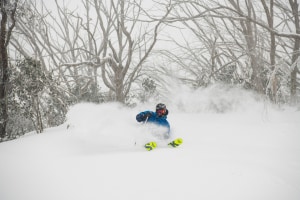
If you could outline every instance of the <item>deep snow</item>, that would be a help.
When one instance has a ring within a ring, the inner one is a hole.
[[[154,109],[156,102],[140,105],[134,108],[127,108],[115,103],[103,104],[99,105],[84,103],[73,106],[68,114],[68,122],[58,127],[48,129],[42,134],[36,134],[32,133],[18,139],[0,144],[0,200],[84,200],[117,199],[144,200],[176,199],[199,200],[300,200],[300,111],[295,108],[275,108],[265,101],[260,100],[251,93],[234,88],[215,86],[209,88],[192,91],[178,87],[169,93],[169,98],[162,99],[167,105],[170,113],[168,118],[175,136],[184,138],[184,144],[180,147],[175,149],[163,146],[149,152],[143,149],[142,143],[147,140],[149,135],[143,126],[135,122],[135,115],[140,111]]]

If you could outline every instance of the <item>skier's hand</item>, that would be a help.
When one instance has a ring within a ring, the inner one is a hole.
[[[151,118],[151,113],[150,112],[148,113],[143,114],[141,113],[136,116],[136,120],[139,122],[146,121],[150,116]]]
[[[145,120],[145,118],[144,114],[140,114],[136,115],[136,120],[139,122],[141,122]]]

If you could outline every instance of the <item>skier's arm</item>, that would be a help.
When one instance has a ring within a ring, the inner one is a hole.
[[[136,120],[139,122],[145,121],[150,117],[152,116],[152,112],[150,111],[145,111],[140,113],[136,116]]]

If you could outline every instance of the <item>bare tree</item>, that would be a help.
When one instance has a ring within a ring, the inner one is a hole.
[[[236,23],[236,13],[240,12],[244,12],[240,6],[242,6],[231,0],[232,6],[227,5],[221,5],[217,2],[205,2],[195,1],[182,3],[182,1],[179,1],[178,6],[179,8],[176,16],[168,22],[181,21],[187,29],[195,36],[195,40],[192,44],[190,41],[185,44],[185,46],[178,44],[180,51],[186,50],[187,56],[183,59],[177,59],[187,61],[185,69],[190,70],[192,66],[203,70],[192,70],[196,78],[196,85],[206,83],[223,80],[221,81],[229,80],[232,82],[237,82],[240,78],[236,72],[238,68],[241,73],[244,69],[248,72],[253,68],[252,79],[253,85],[257,85],[257,90],[262,92],[262,83],[256,74],[259,74],[259,64],[258,59],[261,55],[257,51],[257,29],[251,21],[246,21],[242,20]],[[251,5],[245,8],[249,15],[254,15]],[[231,8],[230,12],[224,8]],[[246,63],[249,59],[249,64]],[[190,58],[193,60],[189,62]]]
[[[8,70],[9,66],[8,55],[8,47],[13,28],[14,28],[15,24],[15,17],[18,1],[18,0],[13,1],[5,0],[1,0],[0,3],[1,22],[0,33],[0,138],[1,138],[5,137],[6,133],[6,129],[8,118],[7,107],[7,103],[6,99],[9,91],[8,90],[9,74]]]
[[[294,68],[292,69],[291,76],[291,97],[292,103],[296,103],[296,98],[297,80],[297,75],[299,72],[298,68],[297,67],[297,62],[300,62],[299,60],[300,54],[300,38],[296,38],[295,36],[294,41],[294,46],[293,50],[292,63],[294,64]],[[289,0],[290,5],[292,10],[293,20],[294,20],[295,28],[297,34],[300,34],[300,30],[299,11],[299,4],[297,0]]]
[[[234,66],[238,68],[238,75],[253,88],[260,93],[269,95],[274,102],[281,95],[284,88],[283,82],[286,82],[287,76],[280,75],[283,69],[286,65],[282,65],[282,59],[291,55],[295,56],[292,60],[290,65],[294,71],[290,72],[291,76],[290,95],[296,92],[296,75],[298,72],[295,62],[298,62],[297,55],[299,48],[296,41],[300,38],[300,34],[296,31],[300,21],[297,22],[298,8],[296,1],[290,1],[291,9],[288,8],[286,3],[276,0],[255,2],[248,0],[241,1],[231,0],[224,2],[214,0],[207,2],[196,0],[191,1],[176,1],[175,4],[180,8],[178,14],[172,18],[168,18],[170,22],[182,22],[195,36],[195,41],[198,41],[197,47],[202,46],[207,47],[207,52],[203,54],[201,50],[195,54],[196,48],[192,49],[190,44],[183,47],[198,56],[194,60],[201,69],[202,67],[201,63],[212,68],[210,77],[215,78],[211,75],[216,75],[228,66]],[[291,19],[295,19],[293,22],[295,28],[291,27]],[[288,19],[282,19],[283,15],[287,15]],[[198,77],[205,77],[205,75],[199,73]],[[294,41],[293,46],[289,45],[290,41]],[[200,73],[208,73],[201,70]]]
[[[267,17],[267,21],[270,29],[274,30],[274,1],[272,0],[270,0],[269,5],[269,7],[267,4],[265,0],[261,0],[265,13]],[[276,62],[276,40],[274,32],[269,32],[270,34],[270,58],[271,70],[273,71],[277,68],[275,68]],[[273,73],[272,74],[269,79],[269,83],[267,87],[267,90],[269,89],[270,91],[270,98],[274,101],[276,101],[276,95],[278,87],[278,81],[276,73],[277,72]],[[268,92],[268,91],[265,92],[269,93]]]
[[[100,64],[102,77],[104,83],[115,95],[115,100],[124,103],[134,81],[137,78],[138,74],[157,41],[159,27],[171,11],[171,7],[167,6],[164,15],[159,19],[153,21],[154,25],[148,29],[146,25],[141,21],[140,17],[142,14],[146,14],[142,8],[142,1],[125,1],[121,0],[117,1],[110,1],[110,7],[108,7],[102,2],[94,0],[94,4],[101,27],[102,33],[105,37],[103,42],[104,50],[102,54],[102,58],[108,58],[106,62]],[[108,24],[106,29],[104,24]]]
[[[55,16],[48,11],[42,15],[35,7],[31,8],[33,15],[39,21],[39,25],[35,25],[25,19],[22,23],[18,24],[18,28],[25,34],[27,39],[38,56],[46,70],[59,74],[60,79],[65,85],[69,94],[76,96],[85,92],[86,88],[93,88],[92,94],[97,94],[98,90],[97,85],[103,83],[113,94],[111,100],[125,102],[131,88],[132,84],[138,76],[139,72],[156,43],[158,38],[158,32],[164,20],[171,11],[171,7],[167,4],[161,17],[156,19],[150,18],[143,6],[141,1],[111,1],[83,0],[82,4],[85,9],[84,18],[82,14],[75,11],[69,11],[64,5],[60,5],[55,1],[57,6],[58,16]],[[22,49],[22,45],[16,37],[13,44],[18,48]],[[48,58],[52,66],[47,66],[45,58]],[[73,87],[78,88],[76,94]],[[50,15],[51,21],[47,21]],[[100,74],[101,79],[97,78]]]

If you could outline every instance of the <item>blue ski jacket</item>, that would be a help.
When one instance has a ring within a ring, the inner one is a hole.
[[[156,112],[150,111],[145,111],[140,113],[136,116],[136,120],[139,122],[144,122],[156,124],[156,125],[166,127],[168,131],[169,134],[170,130],[170,126],[168,120],[167,122],[168,109],[166,114],[162,116],[158,116]]]

